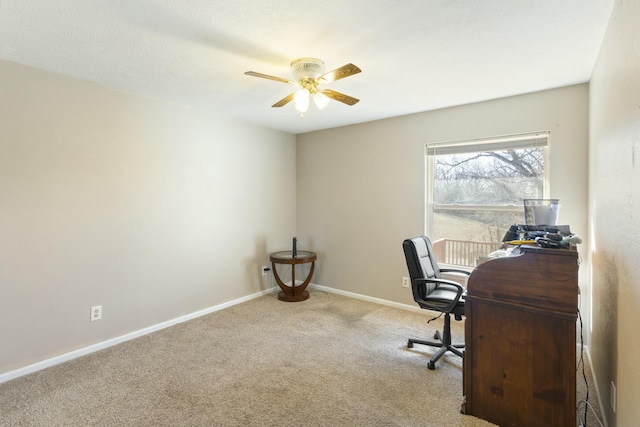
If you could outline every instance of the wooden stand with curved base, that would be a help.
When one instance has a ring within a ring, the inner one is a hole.
[[[274,277],[281,290],[278,295],[278,299],[287,302],[294,302],[303,301],[309,298],[309,293],[306,289],[311,280],[315,267],[315,263],[317,256],[314,252],[306,251],[297,251],[295,258],[292,251],[281,251],[270,255]],[[305,264],[311,262],[311,268],[304,282],[296,287],[295,274],[295,266],[298,264]],[[276,264],[287,264],[292,266],[291,275],[291,286],[286,285],[279,276],[276,268]]]

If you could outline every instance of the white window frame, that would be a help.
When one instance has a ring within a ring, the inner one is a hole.
[[[431,143],[425,144],[425,202],[424,229],[426,235],[433,235],[434,209],[477,210],[479,206],[449,205],[434,205],[434,154],[441,153],[457,153],[491,151],[509,148],[524,148],[534,146],[544,146],[543,198],[549,198],[550,192],[550,139],[551,133],[547,130],[538,132],[526,133],[479,139]],[[524,206],[503,206],[481,205],[483,210],[505,211],[516,212],[520,211],[524,213]]]

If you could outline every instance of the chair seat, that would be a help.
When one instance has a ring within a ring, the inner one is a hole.
[[[424,301],[428,303],[436,303],[441,304],[445,306],[451,303],[451,301],[455,298],[457,294],[456,290],[447,289],[446,285],[442,285],[423,298]],[[463,294],[452,312],[456,312],[460,310],[463,311],[459,314],[464,314],[465,295]],[[452,289],[456,288],[451,287]]]
[[[443,308],[450,304],[451,300],[447,300],[435,298],[430,298],[428,297],[424,299],[424,303],[419,302],[420,307],[424,309],[433,310],[439,308]],[[462,298],[454,307],[449,313],[459,316],[465,314],[465,303]]]
[[[445,290],[449,291],[453,293],[450,298],[455,298],[455,297],[457,294],[458,289],[455,286],[444,283],[441,284],[440,283],[437,289],[438,290]]]

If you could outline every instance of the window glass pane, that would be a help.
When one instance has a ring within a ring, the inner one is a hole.
[[[434,189],[433,200],[435,205],[491,205],[495,206],[522,205],[522,198],[543,198],[544,180],[544,148],[536,147],[523,149],[495,151],[434,156]]]
[[[429,232],[440,263],[472,267],[483,257],[497,248],[510,225],[524,222],[523,198],[545,198],[545,159],[548,135],[537,134],[533,137],[521,136],[514,140],[511,147],[508,137],[493,141],[471,141],[447,144],[436,144],[427,148],[431,197],[428,212],[431,228]]]

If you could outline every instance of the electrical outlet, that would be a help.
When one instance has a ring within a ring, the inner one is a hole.
[[[95,306],[91,307],[91,315],[90,319],[92,322],[98,320],[102,319],[102,306]]]
[[[410,285],[410,281],[408,277],[402,277],[402,287],[408,288]]]
[[[610,394],[610,402],[612,409],[615,414],[616,411],[616,398],[617,400],[616,391],[616,387],[613,381],[611,381],[611,384],[610,389],[611,387]]]
[[[263,266],[262,269],[262,276],[267,276],[270,270],[271,269],[267,266]]]

